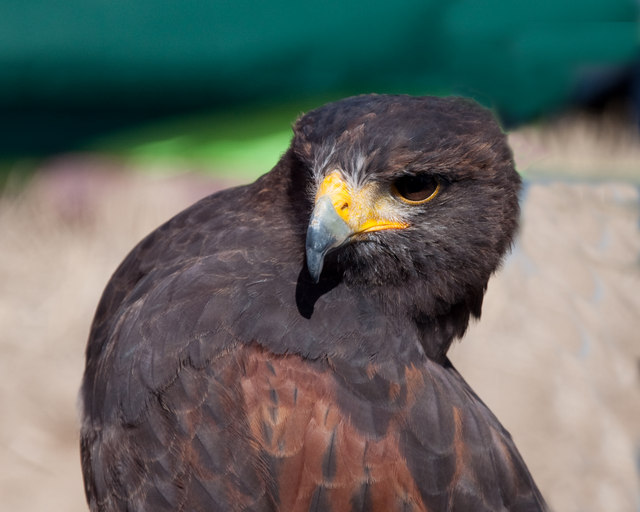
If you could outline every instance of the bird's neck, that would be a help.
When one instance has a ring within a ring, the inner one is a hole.
[[[428,358],[437,362],[445,362],[447,352],[454,340],[462,337],[466,331],[471,317],[479,317],[483,292],[479,292],[478,296],[466,297],[462,300],[452,304],[430,300],[424,291],[407,289],[399,290],[395,293],[388,287],[378,287],[379,290],[366,290],[372,296],[376,296],[380,310],[394,322],[399,325],[404,325],[406,330],[410,325],[415,330],[425,354]]]

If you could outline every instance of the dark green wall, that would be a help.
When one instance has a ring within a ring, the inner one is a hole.
[[[638,51],[637,3],[633,0],[540,0],[526,2],[500,0],[420,1],[328,0],[310,3],[290,0],[253,1],[245,0],[207,2],[199,0],[4,0],[0,6],[0,113],[7,124],[12,123],[17,146],[25,130],[50,132],[49,124],[80,128],[83,133],[116,127],[127,119],[142,120],[190,109],[211,108],[269,100],[292,100],[319,95],[367,92],[454,93],[468,94],[497,109],[507,122],[520,122],[561,107],[587,86],[630,65]]]

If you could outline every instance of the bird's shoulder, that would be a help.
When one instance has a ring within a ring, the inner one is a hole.
[[[101,296],[91,328],[87,348],[87,368],[85,374],[85,388],[117,377],[118,373],[135,373],[154,389],[162,384],[184,356],[197,363],[203,358],[209,358],[230,343],[232,336],[230,323],[237,323],[251,294],[252,284],[262,283],[273,274],[286,275],[285,267],[292,266],[286,248],[295,244],[278,242],[276,225],[280,225],[283,236],[292,236],[292,230],[282,225],[287,217],[278,214],[277,205],[271,204],[271,210],[259,211],[261,203],[270,202],[264,195],[269,192],[268,180],[262,179],[253,184],[224,190],[203,199],[178,214],[149,234],[134,247],[114,272]],[[195,354],[195,345],[210,342],[205,353]],[[154,376],[143,379],[147,367]],[[279,258],[274,257],[279,247],[284,247]],[[283,285],[283,281],[276,281],[273,286]]]

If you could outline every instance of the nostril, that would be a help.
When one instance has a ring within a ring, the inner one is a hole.
[[[349,207],[349,203],[347,202],[343,203],[343,204],[340,209],[343,210],[347,209]]]

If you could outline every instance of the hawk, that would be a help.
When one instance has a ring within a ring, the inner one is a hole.
[[[453,367],[446,354],[451,342],[464,334],[471,317],[479,317],[487,282],[511,244],[517,225],[520,181],[506,139],[490,112],[467,99],[366,94],[325,105],[302,116],[294,125],[291,145],[274,168],[252,184],[221,191],[194,204],[143,239],[118,267],[103,293],[90,331],[82,390],[81,457],[87,501],[93,511],[546,511],[546,505],[509,434]]]

